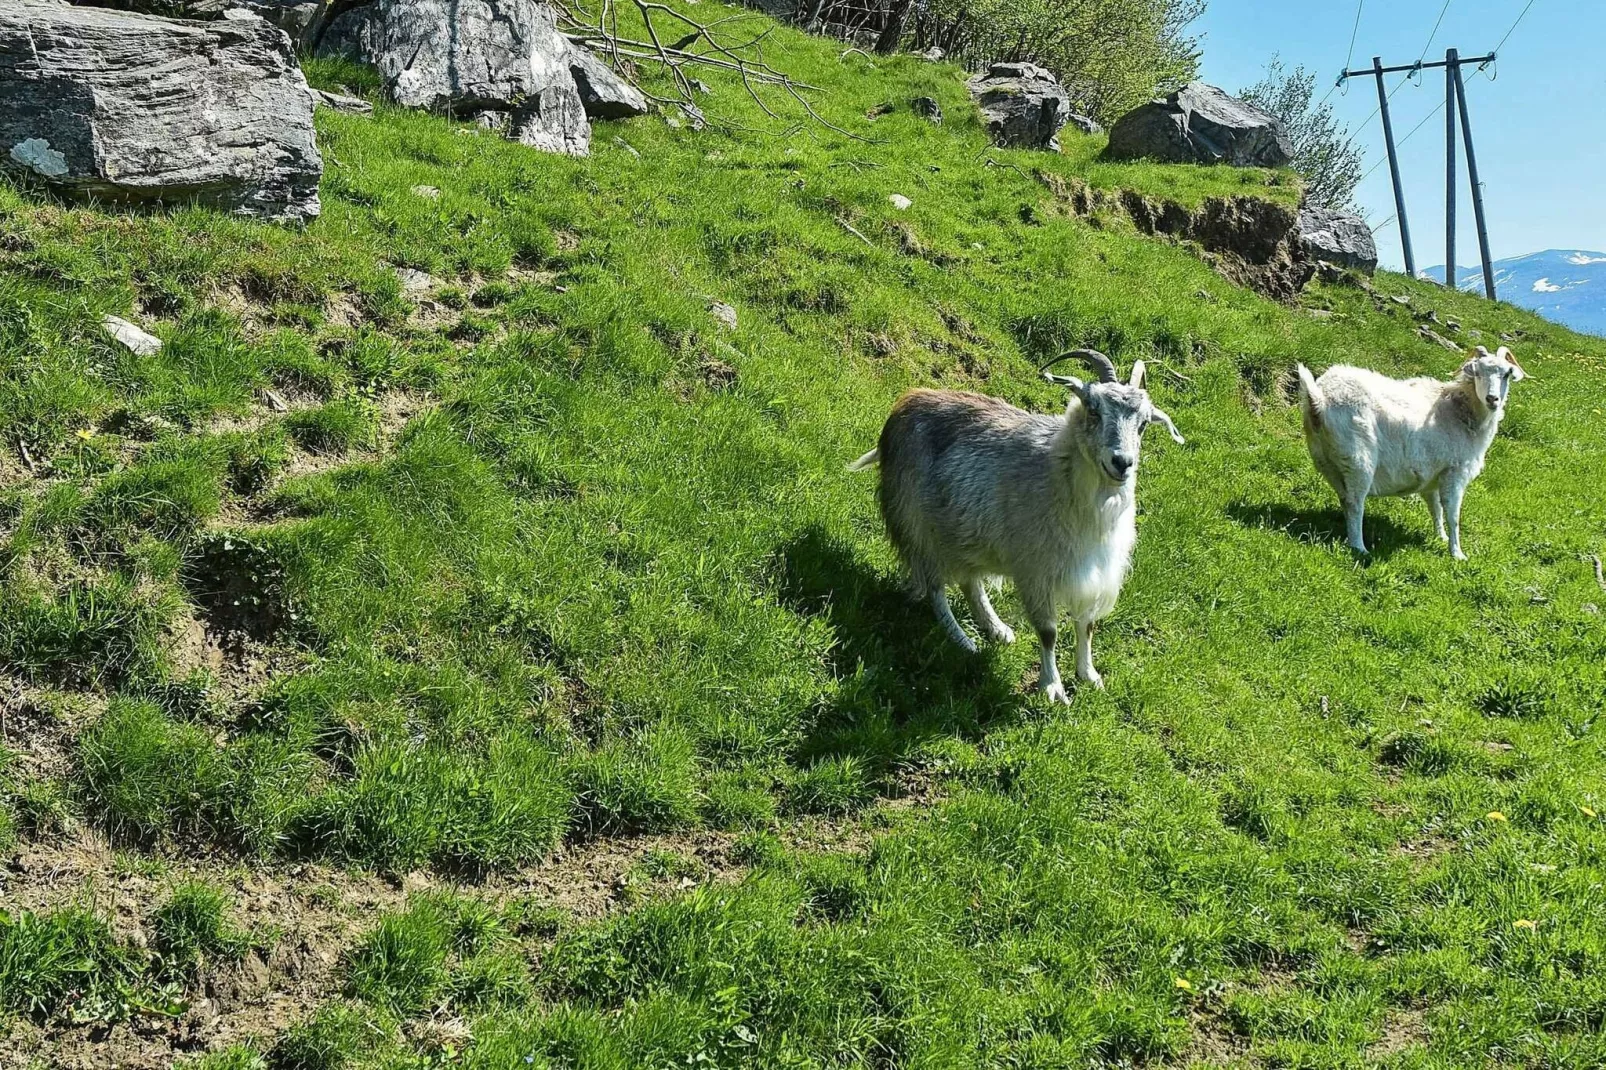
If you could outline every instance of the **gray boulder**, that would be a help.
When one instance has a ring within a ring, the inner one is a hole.
[[[310,43],[306,36],[323,4],[318,0],[69,0],[76,5],[107,8],[171,18],[208,20],[221,18],[228,10],[243,9],[258,15],[282,29],[298,44]]]
[[[987,71],[969,80],[967,86],[978,104],[990,137],[999,146],[1059,150],[1058,134],[1071,115],[1069,96],[1052,73],[1030,62],[991,63]]]
[[[1294,149],[1281,123],[1268,113],[1203,82],[1192,82],[1176,92],[1138,107],[1118,120],[1110,132],[1108,155],[1119,159],[1146,157],[1173,163],[1229,164],[1235,166],[1281,167],[1290,163]]]
[[[1308,205],[1300,211],[1297,223],[1299,241],[1308,259],[1348,269],[1356,269],[1368,274],[1374,273],[1378,263],[1378,255],[1372,232],[1363,219],[1356,215]]]
[[[507,112],[507,136],[542,150],[585,156],[589,150],[590,125],[570,68],[572,53],[568,40],[557,31],[555,10],[534,0],[367,0],[336,15],[321,31],[319,53],[342,55],[374,66],[380,73],[386,94],[398,105],[429,109],[469,119],[487,112]]]
[[[569,68],[587,116],[593,119],[622,119],[646,114],[649,109],[645,96],[601,60],[583,47],[572,45],[569,54]]]
[[[42,0],[5,0],[0,6],[0,167],[68,193],[115,202],[197,202],[268,218],[302,220],[318,215],[322,162],[314,141],[312,97],[283,31],[242,11],[216,22],[188,22]]]

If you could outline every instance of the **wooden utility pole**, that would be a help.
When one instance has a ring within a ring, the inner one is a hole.
[[[1378,88],[1379,104],[1407,273],[1414,277],[1416,273],[1397,154],[1384,76],[1391,73],[1419,71],[1443,67],[1446,71],[1447,150],[1446,161],[1446,286],[1456,288],[1455,241],[1456,187],[1456,161],[1455,132],[1458,111],[1467,152],[1469,177],[1472,187],[1487,294],[1492,300],[1495,295],[1492,267],[1488,246],[1481,187],[1477,177],[1461,69],[1465,64],[1484,65],[1497,59],[1493,52],[1481,57],[1461,58],[1456,49],[1449,49],[1443,62],[1409,64],[1384,67],[1380,57],[1375,57],[1370,68],[1343,71],[1340,78],[1374,76]]]
[[[1373,66],[1379,98],[1379,105],[1396,206],[1396,216],[1401,237],[1404,260],[1407,274],[1414,278],[1416,271],[1399,165],[1393,134],[1387,91],[1384,80],[1385,70],[1379,57],[1374,57]],[[1344,76],[1349,77],[1351,72],[1346,71]]]
[[[1487,299],[1496,300],[1496,287],[1488,238],[1482,188],[1479,177],[1473,143],[1465,89],[1459,62],[1451,68],[1454,72],[1467,167],[1471,189],[1474,213]]]
[[[1455,72],[1457,65],[1457,49],[1447,49],[1445,65],[1446,79],[1446,274],[1445,285],[1452,290],[1457,290],[1456,231],[1456,119],[1457,113]]]

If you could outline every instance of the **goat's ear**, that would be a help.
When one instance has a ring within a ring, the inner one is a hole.
[[[1142,388],[1146,370],[1145,361],[1139,360],[1134,363],[1129,380],[1129,386],[1137,388]]]
[[[1490,355],[1486,347],[1480,344],[1480,345],[1475,346],[1475,352],[1481,357],[1486,357]],[[1504,347],[1502,347],[1503,352]]]
[[[1477,368],[1477,364],[1476,360],[1470,360],[1463,364],[1458,372],[1458,377],[1462,379],[1471,379],[1475,377]]]
[[[1083,380],[1075,377],[1057,375],[1046,371],[1042,373],[1045,380],[1056,385],[1064,387],[1071,391],[1073,395],[1079,399],[1085,404],[1087,396],[1087,387]]]
[[[1502,346],[1498,348],[1497,356],[1505,359],[1514,368],[1513,381],[1521,381],[1527,377],[1525,370],[1521,366],[1507,347]]]
[[[1185,444],[1185,440],[1180,434],[1171,418],[1163,411],[1151,405],[1150,412],[1152,419],[1165,425],[1174,441],[1180,444]]]

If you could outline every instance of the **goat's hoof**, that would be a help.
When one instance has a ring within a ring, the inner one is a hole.
[[[990,631],[988,637],[990,641],[1004,645],[1013,644],[1016,640],[1016,633],[1006,625],[1000,624],[997,628]]]
[[[1071,699],[1062,682],[1056,681],[1052,683],[1041,686],[1041,695],[1051,703],[1070,705]]]
[[[977,644],[967,636],[956,638],[955,642],[961,649],[970,654],[975,654],[979,653]]]
[[[1092,669],[1085,675],[1079,674],[1079,678],[1082,682],[1095,689],[1103,691],[1105,686],[1101,675]]]
[[[1458,547],[1451,550],[1451,555],[1454,560],[1461,561],[1468,560],[1468,555]]]
[[[1363,558],[1370,556],[1369,551],[1364,545],[1349,544],[1349,549],[1356,555]]]

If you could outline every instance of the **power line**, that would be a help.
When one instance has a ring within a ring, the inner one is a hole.
[[[1347,69],[1353,57],[1354,46],[1357,38],[1359,25],[1364,5],[1364,0],[1358,0],[1356,13],[1352,28],[1352,36],[1350,41],[1346,58],[1343,68]]]
[[[1419,56],[1419,62],[1424,59],[1435,38],[1449,7],[1454,0],[1445,0],[1437,19],[1429,36],[1428,40]]]
[[[1526,5],[1519,14],[1517,18],[1501,39],[1493,51],[1497,54],[1526,16],[1530,9],[1533,7],[1536,0],[1528,0]]]

